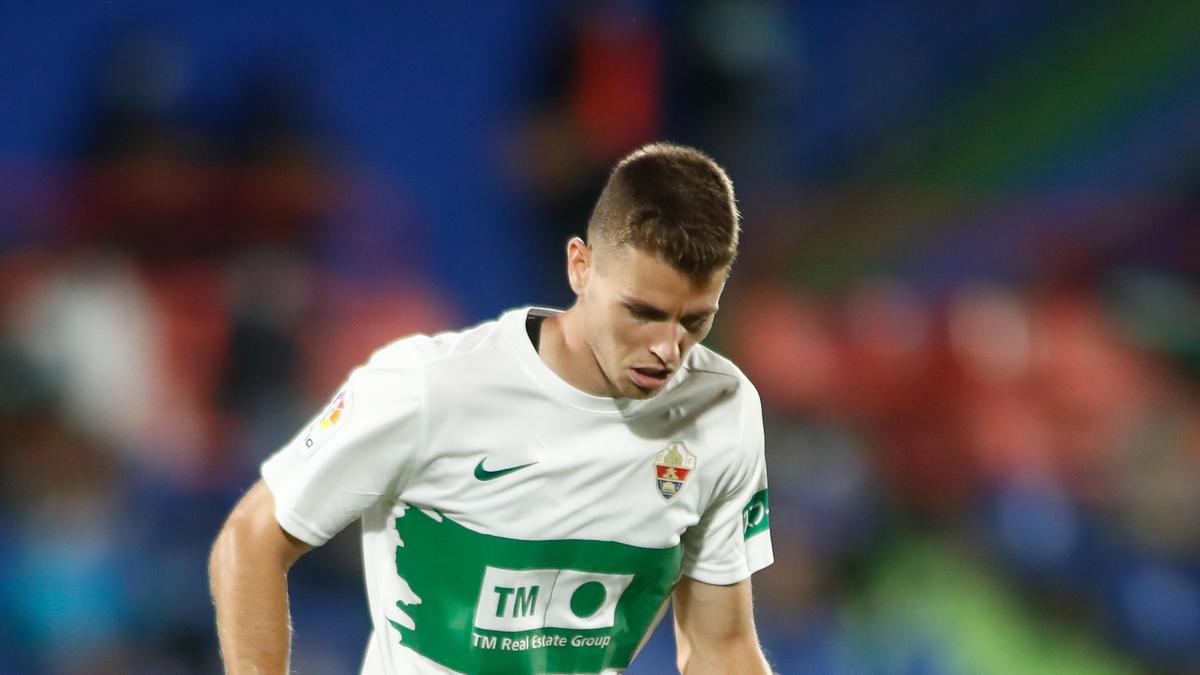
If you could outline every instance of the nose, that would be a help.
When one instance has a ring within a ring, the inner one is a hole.
[[[682,346],[682,340],[685,333],[678,324],[667,324],[660,333],[650,347],[651,352],[668,368],[676,369],[679,363]]]

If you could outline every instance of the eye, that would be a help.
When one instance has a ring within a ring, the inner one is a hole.
[[[701,318],[690,319],[684,322],[683,325],[688,332],[697,332],[705,326],[709,318],[710,317],[699,317]]]
[[[661,318],[657,313],[649,309],[633,306],[626,306],[631,315],[637,320],[643,322],[658,320]]]

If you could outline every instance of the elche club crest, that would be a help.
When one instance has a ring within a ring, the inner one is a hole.
[[[683,442],[676,441],[669,445],[655,456],[654,462],[655,466],[656,486],[659,493],[665,501],[669,502],[673,500],[683,488],[689,477],[696,467],[696,457],[687,450]]]

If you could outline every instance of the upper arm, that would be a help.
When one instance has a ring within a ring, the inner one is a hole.
[[[283,569],[288,568],[301,556],[313,547],[288,533],[280,526],[275,513],[275,500],[266,482],[260,479],[241,498],[228,517],[216,541],[212,563],[214,567],[233,562],[250,551],[258,555],[267,556],[279,562]]]
[[[748,381],[741,397],[740,422],[735,436],[728,439],[729,445],[713,455],[723,461],[715,466],[709,461],[709,471],[714,471],[711,492],[704,503],[700,521],[683,533],[684,557],[682,572],[685,576],[714,585],[728,585],[745,578],[774,562],[769,532],[769,509],[761,403]]]
[[[673,594],[676,638],[680,671],[687,673],[770,673],[769,669],[759,647],[753,616],[750,578],[728,585],[712,585],[685,576],[680,579]]]
[[[274,496],[277,520],[288,533],[316,547],[323,544],[381,500],[401,493],[405,484],[418,472],[422,459],[425,391],[423,369],[391,362],[404,359],[386,351],[378,353],[368,364],[355,370],[338,394],[305,427],[261,465],[261,474]]]

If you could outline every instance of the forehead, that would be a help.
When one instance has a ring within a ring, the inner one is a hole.
[[[728,275],[727,269],[717,269],[705,279],[693,279],[673,267],[660,257],[626,245],[617,250],[598,250],[598,272],[609,282],[616,292],[631,299],[636,299],[664,309],[705,310],[715,308]]]

